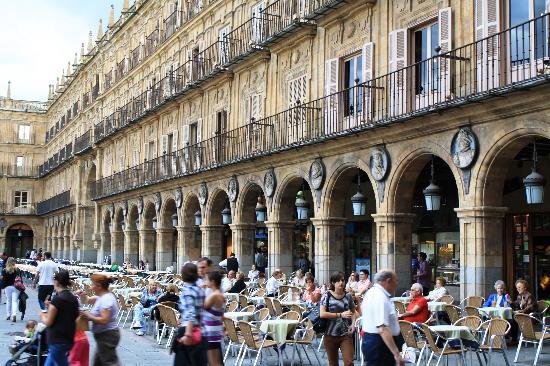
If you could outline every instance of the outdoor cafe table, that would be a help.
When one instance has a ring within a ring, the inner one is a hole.
[[[281,305],[286,306],[296,305],[301,306],[305,306],[305,302],[303,302],[299,300],[295,300],[291,301],[280,301]]]
[[[281,345],[285,343],[287,339],[288,334],[294,330],[299,323],[299,320],[281,319],[277,319],[273,320],[265,320],[261,322],[260,327],[260,331],[264,333],[269,333],[277,344]]]
[[[239,294],[237,293],[223,293],[224,297],[232,301],[239,301]]]
[[[437,302],[433,301],[435,302],[428,302],[428,308],[430,312],[434,312],[445,311],[445,305],[448,305],[444,302]]]
[[[504,308],[500,307],[483,307],[477,309],[481,312],[480,313],[484,314],[489,317],[492,318],[512,319],[513,317],[513,313],[512,309],[508,307]]]
[[[454,347],[460,347],[464,346],[473,348],[477,348],[479,345],[475,337],[467,326],[443,325],[436,325],[434,326],[429,326],[430,330],[444,337],[448,341],[449,346]]]
[[[265,303],[264,297],[256,296],[251,296],[247,298],[248,301],[258,305],[264,305]]]
[[[135,291],[137,292],[132,292],[128,293],[128,297],[135,297],[140,298],[142,294],[142,292]]]
[[[391,300],[393,302],[399,301],[400,302],[407,303],[411,301],[411,297],[392,297]]]
[[[247,320],[255,314],[252,312],[226,312],[223,316],[234,321],[237,321],[242,320],[249,321]]]

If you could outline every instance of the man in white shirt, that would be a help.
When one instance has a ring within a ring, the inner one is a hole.
[[[222,280],[221,288],[222,286],[222,292],[226,292],[233,287],[234,284],[236,280],[234,271],[229,271],[226,278],[225,276]]]
[[[275,269],[272,274],[272,275],[268,280],[266,284],[266,290],[267,296],[274,297],[278,291],[278,289],[280,285],[279,279],[281,275],[281,271],[279,269]]]
[[[39,263],[37,268],[37,272],[34,279],[33,284],[33,288],[35,288],[38,282],[38,301],[41,309],[46,311],[45,301],[52,295],[54,290],[53,281],[54,274],[58,271],[58,267],[56,263],[52,261],[50,252],[45,252],[44,255],[45,260]]]
[[[363,328],[364,334],[362,342],[362,352],[367,365],[374,366],[404,365],[404,361],[400,354],[400,350],[394,338],[400,335],[400,329],[394,304],[390,301],[391,294],[397,289],[397,277],[394,271],[388,270],[382,270],[375,274],[374,280],[375,284],[366,294],[362,304],[362,310]]]

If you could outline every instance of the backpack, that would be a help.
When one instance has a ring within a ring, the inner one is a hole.
[[[328,319],[322,318],[320,316],[320,304],[315,305],[310,311],[303,315],[312,321],[313,326],[313,330],[317,333],[325,333],[328,326]],[[325,306],[327,310],[329,307],[330,296],[331,296],[330,292],[327,292],[327,297]]]

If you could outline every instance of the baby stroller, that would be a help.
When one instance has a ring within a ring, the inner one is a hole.
[[[47,343],[44,331],[46,327],[41,323],[37,325],[36,332],[28,343],[22,345],[12,357],[11,359],[6,362],[5,366],[40,366],[44,365],[47,357]]]

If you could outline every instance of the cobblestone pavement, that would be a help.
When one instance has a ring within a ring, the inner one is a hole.
[[[122,331],[122,338],[118,349],[118,353],[123,365],[150,366],[173,365],[173,356],[169,355],[169,351],[164,347],[166,340],[162,341],[162,346],[157,345],[152,335],[140,337],[135,335],[129,328],[129,322]],[[3,293],[0,309],[0,366],[4,365],[10,357],[8,346],[11,342],[14,333],[23,331],[25,321],[18,320],[15,324],[5,319],[5,297]],[[38,311],[37,292],[29,288],[27,292],[29,299],[27,303],[27,313],[25,320],[38,319]],[[534,347],[530,347],[521,351],[519,362],[514,365],[531,365],[534,357]],[[546,342],[544,352],[539,359],[538,365],[550,365],[550,342]],[[263,365],[277,365],[277,358],[274,351],[263,360]],[[497,354],[493,357],[491,365],[504,365],[503,355]],[[286,351],[283,357],[285,365],[290,365],[290,359],[292,355],[292,349]],[[91,346],[91,355],[95,350],[95,344],[92,334],[88,333]],[[321,364],[328,364],[325,354],[318,354]],[[508,351],[508,358],[512,364],[515,348]],[[475,355],[471,362],[468,354],[467,364],[478,365]],[[225,365],[232,366],[235,362],[235,358],[230,358]],[[309,356],[314,366],[318,363],[311,352]],[[455,358],[451,357],[449,365],[457,365]],[[304,366],[308,364],[307,358],[302,356]],[[294,365],[301,365],[297,356]],[[245,362],[244,365],[251,365],[253,362]],[[361,365],[357,360],[354,365]]]

